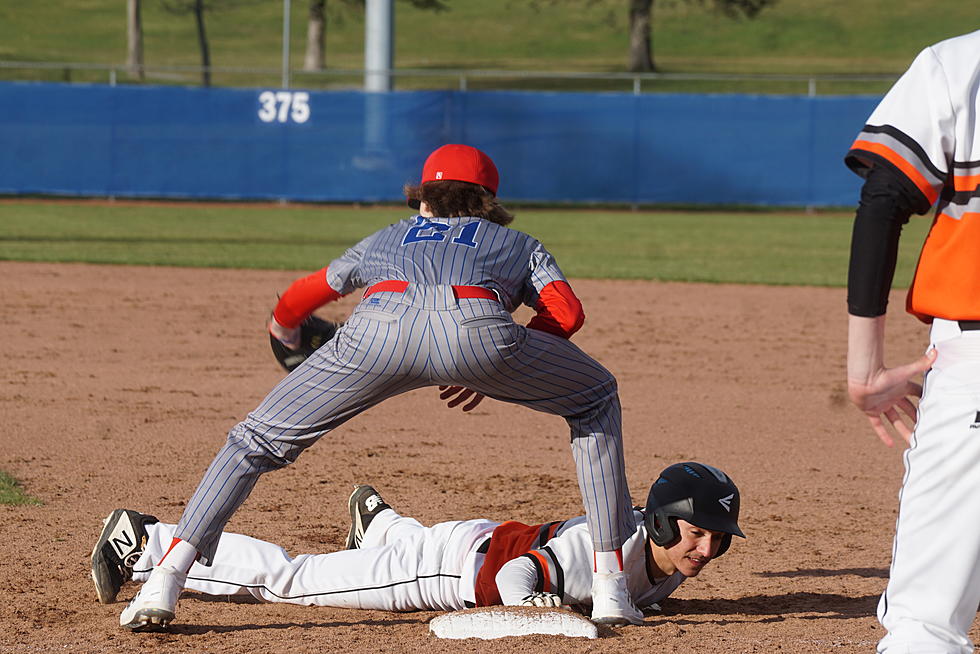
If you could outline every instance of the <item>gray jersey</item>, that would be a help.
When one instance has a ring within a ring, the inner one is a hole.
[[[195,546],[208,561],[223,527],[263,473],[294,461],[301,451],[354,416],[392,396],[429,385],[460,385],[494,398],[563,417],[569,425],[580,490],[594,547],[602,552],[616,549],[634,532],[635,524],[625,475],[621,431],[621,411],[615,377],[567,339],[514,323],[510,312],[522,302],[534,306],[540,290],[550,282],[564,279],[552,256],[531,236],[476,218],[429,219],[416,217],[387,227],[360,242],[328,266],[328,283],[342,294],[389,279],[409,283],[403,292],[382,291],[363,298],[336,335],[277,385],[256,410],[230,431],[226,444],[213,461],[182,516],[175,535]],[[457,297],[454,286],[482,286],[496,292],[500,299]]]
[[[416,284],[481,286],[496,291],[508,312],[523,304],[535,308],[540,290],[552,282],[565,279],[554,258],[538,241],[523,233],[478,218],[444,218],[432,219],[416,216],[387,227],[366,238],[328,266],[328,281],[331,287],[345,295],[378,282],[388,280],[401,280]]]

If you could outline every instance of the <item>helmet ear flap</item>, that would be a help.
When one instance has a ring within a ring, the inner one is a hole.
[[[659,546],[664,546],[674,540],[676,536],[676,520],[671,518],[664,513],[660,508],[647,514],[645,520],[648,536]]]
[[[676,524],[677,518],[690,519],[693,514],[693,499],[685,498],[667,504],[647,509],[644,520],[648,535],[657,546],[666,546],[673,542],[679,535]],[[653,504],[648,501],[648,505]]]
[[[713,558],[718,558],[728,550],[731,544],[732,540],[732,534],[728,534],[726,533],[722,539],[718,549]]]

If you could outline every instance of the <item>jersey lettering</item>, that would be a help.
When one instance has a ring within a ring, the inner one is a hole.
[[[446,237],[445,233],[451,229],[449,225],[432,221],[420,216],[416,220],[416,225],[409,229],[403,238],[402,246],[417,242],[429,241],[442,242]],[[469,247],[477,247],[478,243],[475,238],[480,222],[471,222],[464,225],[459,234],[451,239],[452,243]]]
[[[452,239],[453,243],[475,248],[478,245],[474,238],[480,223],[476,222],[472,222],[466,224],[461,231],[460,234]]]

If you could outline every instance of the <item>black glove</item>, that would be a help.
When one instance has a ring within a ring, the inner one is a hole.
[[[310,315],[299,327],[299,343],[295,350],[288,347],[274,335],[270,333],[270,342],[275,358],[286,371],[291,372],[310,356],[317,349],[332,338],[342,324],[329,321]]]

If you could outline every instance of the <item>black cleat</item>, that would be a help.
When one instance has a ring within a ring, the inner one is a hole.
[[[105,604],[114,602],[122,584],[132,578],[133,567],[144,551],[148,536],[145,526],[159,522],[156,517],[125,509],[116,509],[104,521],[104,526],[91,555],[91,574],[99,602]]]
[[[383,510],[391,508],[374,488],[368,485],[357,485],[349,498],[349,508],[351,516],[351,526],[346,543],[346,549],[350,550],[360,548],[365,533],[374,517]]]

